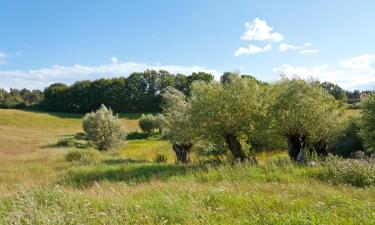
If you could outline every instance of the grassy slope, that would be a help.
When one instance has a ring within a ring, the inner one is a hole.
[[[310,169],[287,164],[278,165],[267,163],[268,154],[257,155],[264,165],[258,167],[247,165],[224,165],[216,167],[193,165],[189,167],[174,165],[169,142],[154,140],[144,140],[130,141],[118,155],[103,155],[101,161],[88,165],[74,162],[68,163],[64,159],[67,149],[61,148],[51,148],[49,144],[54,143],[61,137],[81,131],[80,122],[81,115],[40,113],[11,110],[0,110],[0,187],[0,224],[137,224],[315,224],[372,224],[375,219],[375,188],[362,189],[353,187],[335,186],[308,177]],[[129,130],[137,130],[137,115],[120,115]],[[156,154],[166,154],[170,164],[155,164],[151,161]],[[276,157],[285,157],[284,153]]]

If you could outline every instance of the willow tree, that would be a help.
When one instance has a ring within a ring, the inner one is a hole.
[[[200,138],[219,145],[222,143],[230,152],[234,159],[240,160],[251,159],[251,154],[249,147],[246,143],[257,125],[257,124],[265,114],[266,105],[264,100],[266,95],[266,86],[261,86],[253,79],[242,78],[235,76],[229,82],[224,85],[217,82],[207,83],[199,82],[192,84],[191,103],[191,120],[196,135]]]
[[[296,78],[290,80],[285,78],[278,82],[274,85],[275,97],[274,103],[271,110],[275,123],[275,129],[283,136],[287,139],[289,157],[293,160],[298,161],[302,160],[306,148],[310,149],[314,148],[319,154],[325,154],[327,140],[333,133],[338,122],[338,105],[333,96],[321,87],[315,82],[311,82]]]
[[[190,104],[187,100],[185,95],[181,92],[171,87],[165,89],[162,95],[164,102],[163,110],[164,118],[164,126],[167,130],[167,137],[172,143],[172,147],[176,155],[176,162],[188,163],[190,160],[189,155],[193,146],[193,129],[191,125],[190,118]]]

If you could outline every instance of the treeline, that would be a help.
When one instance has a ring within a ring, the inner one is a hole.
[[[161,93],[167,87],[173,87],[187,95],[189,95],[191,84],[195,81],[200,81],[211,82],[214,78],[212,74],[201,72],[193,73],[188,76],[180,74],[175,75],[163,70],[159,71],[151,70],[133,73],[127,78],[123,77],[108,79],[100,79],[93,81],[86,80],[77,82],[70,86],[61,83],[53,84],[44,90],[44,100],[41,105],[45,110],[65,112],[87,112],[95,110],[103,104],[118,112],[156,112],[161,110]]]
[[[7,91],[3,89],[0,89],[0,108],[17,108],[34,107],[40,105],[43,100],[43,92],[39,90],[35,90],[21,89],[22,90],[14,89],[10,89],[10,91]]]
[[[191,85],[194,81],[199,81],[212,82],[214,78],[212,74],[201,72],[192,73],[191,75],[173,74],[163,70],[158,71],[152,70],[147,70],[143,72],[136,72],[127,77],[122,77],[107,79],[100,79],[92,81],[88,80],[78,81],[71,85],[60,83],[52,84],[43,91],[22,89],[23,90],[13,89],[9,91],[0,88],[0,108],[22,108],[33,107],[48,111],[69,112],[89,112],[95,110],[104,104],[112,109],[116,112],[160,112],[162,103],[161,94],[166,87],[173,87],[189,97]],[[369,93],[356,90],[351,92],[343,89],[337,85],[327,82],[319,84],[338,100],[349,105],[352,108],[358,108],[362,96]],[[224,84],[228,82],[232,76],[238,73],[226,72],[221,77],[220,81]],[[256,79],[249,75],[241,75],[244,77]],[[257,80],[257,82],[265,84],[265,83]]]

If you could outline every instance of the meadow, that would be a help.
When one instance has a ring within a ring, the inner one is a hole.
[[[257,166],[249,163],[237,163],[207,164],[199,162],[193,157],[193,163],[186,165],[175,164],[170,142],[154,137],[138,140],[129,140],[125,146],[117,152],[101,153],[88,149],[81,149],[77,146],[62,146],[58,144],[61,139],[73,137],[82,130],[81,125],[82,114],[51,113],[0,109],[0,224],[375,224],[375,190],[374,186],[364,187],[356,187],[345,184],[335,184],[315,176],[321,168],[301,166],[291,163],[284,151],[257,153],[256,158],[260,162]],[[139,114],[119,114],[128,131],[139,131],[138,122]],[[159,154],[165,155],[168,160],[164,163],[155,163],[154,158]],[[86,152],[76,158],[67,159],[67,155],[73,151]]]

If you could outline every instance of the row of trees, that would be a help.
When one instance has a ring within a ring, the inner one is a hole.
[[[93,81],[86,80],[77,82],[69,86],[65,84],[59,83],[52,84],[42,92],[38,90],[14,89],[7,91],[0,89],[0,108],[22,108],[32,106],[36,106],[45,110],[51,111],[70,112],[89,112],[99,108],[102,103],[118,112],[160,112],[162,107],[161,102],[161,94],[166,87],[173,87],[189,97],[191,90],[191,84],[195,81],[211,82],[214,77],[210,74],[202,72],[193,73],[188,76],[180,74],[171,74],[166,71],[160,71],[148,70],[143,72],[132,73],[128,78],[123,77],[108,79],[100,79]],[[317,83],[337,99],[343,103],[347,103],[355,107],[360,100],[361,96],[369,93],[356,91],[350,92],[344,90],[337,85],[327,82]],[[221,76],[220,83],[227,84],[232,76],[240,76],[238,73],[226,72]],[[249,75],[241,75],[242,78],[256,79]],[[262,82],[256,81],[260,84],[266,84]]]
[[[14,89],[10,89],[10,91],[7,91],[3,89],[0,89],[0,108],[21,108],[38,105],[43,99],[43,94],[41,91],[37,90],[33,90],[31,91],[27,89],[20,89],[22,90]]]
[[[99,108],[102,103],[117,112],[156,112],[161,110],[161,93],[167,87],[173,87],[180,91],[186,95],[190,95],[190,86],[195,81],[211,82],[213,79],[213,75],[202,72],[194,73],[188,76],[180,74],[175,75],[163,70],[159,71],[151,70],[133,73],[127,78],[123,77],[108,79],[101,79],[93,81],[86,80],[77,82],[70,86],[61,83],[53,84],[44,90],[44,97],[43,106],[46,110],[68,112],[88,112]]]
[[[318,83],[314,81],[306,81],[298,78],[292,79],[284,79],[272,84],[261,83],[251,77],[235,75],[230,77],[226,82],[194,82],[189,96],[172,87],[167,87],[162,94],[164,106],[162,115],[143,114],[139,122],[141,129],[150,135],[154,130],[166,128],[167,138],[172,142],[177,161],[185,163],[189,162],[189,154],[194,146],[205,146],[207,152],[225,154],[236,160],[255,160],[253,156],[254,147],[259,147],[259,143],[266,145],[275,140],[281,140],[286,143],[291,160],[302,161],[305,155],[315,153],[326,157],[329,143],[338,146],[356,135],[360,136],[368,152],[374,152],[375,146],[374,124],[375,112],[375,94],[369,94],[363,101],[363,115],[359,123],[358,131],[352,132],[352,126],[342,129],[343,115],[342,104]],[[87,137],[95,143],[100,150],[107,150],[115,147],[125,139],[125,131],[119,120],[110,109],[103,106],[95,113],[86,114],[83,124]],[[343,129],[345,135],[341,136]],[[283,148],[278,141],[278,146]]]
[[[172,143],[178,159],[183,162],[189,162],[189,153],[194,145],[201,142],[208,142],[216,149],[220,149],[233,158],[240,161],[253,160],[252,147],[260,140],[273,140],[282,138],[287,144],[290,158],[295,161],[301,161],[307,152],[315,152],[322,156],[327,155],[328,143],[337,132],[340,127],[342,109],[340,108],[342,104],[316,81],[307,81],[297,78],[289,80],[285,78],[273,84],[264,84],[250,78],[237,76],[231,76],[225,83],[213,82],[209,83],[197,82],[193,84],[190,98],[174,88],[168,88],[163,95],[165,102],[164,110],[166,125],[169,131],[168,136]],[[375,118],[373,114],[367,113],[373,116],[364,116],[365,124],[374,124],[373,118]],[[364,133],[373,136],[374,127],[363,128]],[[364,102],[364,115],[368,110],[369,106],[375,112],[374,105]],[[364,135],[366,141],[374,137],[368,138]],[[371,151],[371,146],[367,149]]]

